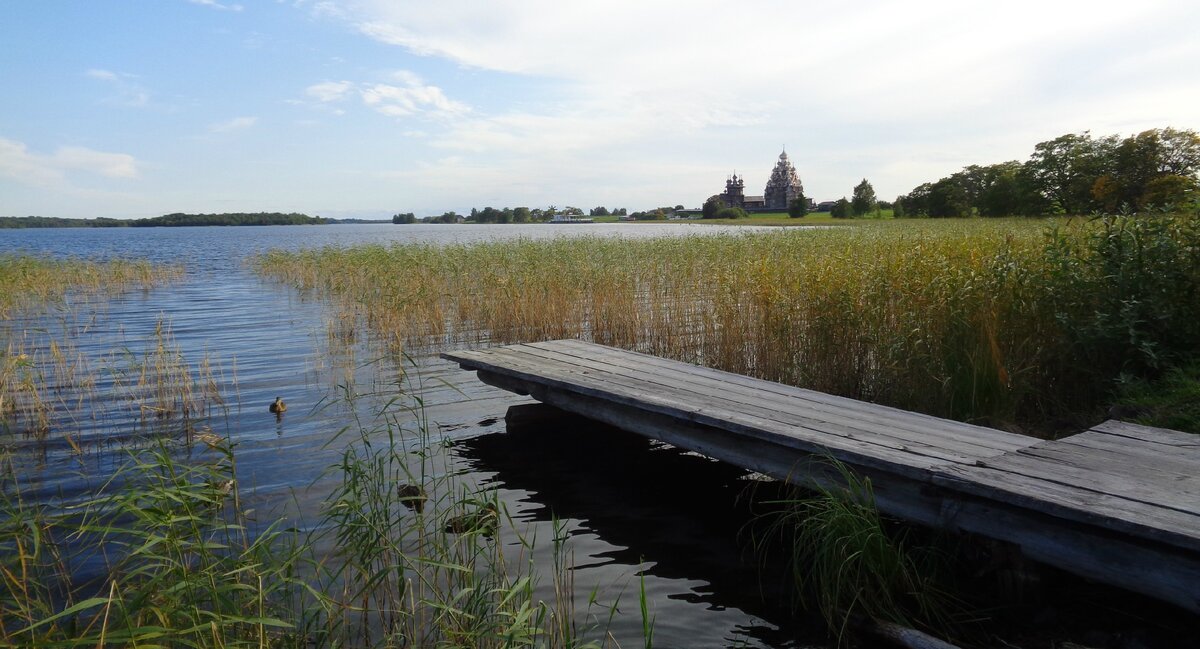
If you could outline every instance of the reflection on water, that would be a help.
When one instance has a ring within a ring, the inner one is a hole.
[[[680,638],[705,638],[709,646],[797,646],[804,638],[814,642],[823,637],[821,625],[804,625],[790,617],[783,565],[758,565],[766,559],[749,553],[750,536],[757,532],[752,504],[781,497],[776,484],[750,480],[741,469],[650,441],[646,438],[568,415],[560,420],[510,429],[507,434],[479,436],[456,444],[456,452],[488,480],[517,513],[515,519],[548,525],[553,519],[569,519],[577,525],[573,529],[577,584],[620,584],[631,565],[647,568],[646,589],[653,596],[658,623],[655,638],[669,644]],[[638,620],[619,620],[623,637],[635,635]],[[628,600],[636,596],[636,586],[624,595]]]
[[[424,408],[402,423],[411,427],[417,414],[429,419],[433,435],[459,441],[451,460],[467,471],[464,480],[496,489],[517,520],[538,527],[539,538],[551,538],[551,515],[565,520],[575,555],[577,596],[585,598],[593,587],[604,588],[610,601],[621,596],[621,613],[612,624],[620,638],[640,638],[637,596],[639,571],[644,569],[657,646],[794,646],[797,638],[816,637],[814,629],[791,626],[776,585],[759,583],[737,537],[749,516],[739,497],[746,483],[736,470],[605,429],[588,432],[584,426],[503,434],[506,409],[530,400],[481,384],[472,375],[432,356],[400,360],[384,357],[361,329],[321,303],[302,299],[292,291],[264,283],[244,266],[246,256],[272,248],[297,248],[388,241],[469,241],[503,237],[675,235],[717,231],[702,225],[393,226],[388,225],[191,228],[32,230],[5,231],[0,251],[97,258],[134,257],[186,264],[187,277],[174,285],[125,294],[94,309],[83,303],[37,324],[39,331],[82,331],[74,346],[98,378],[95,395],[111,393],[123,359],[140,358],[167,326],[171,342],[197,377],[206,358],[222,402],[203,418],[196,412],[185,425],[229,434],[236,445],[240,481],[251,490],[259,511],[292,511],[311,519],[330,485],[324,471],[339,459],[338,431],[366,424],[395,397]],[[120,458],[116,443],[145,428],[140,410],[79,410],[65,397],[59,410],[104,413],[61,419],[44,443],[13,436],[23,480],[38,497],[74,500],[93,491]],[[279,395],[288,403],[287,413],[277,419],[267,407]],[[19,329],[30,323],[15,322],[0,326]],[[178,433],[184,422],[169,418]]]

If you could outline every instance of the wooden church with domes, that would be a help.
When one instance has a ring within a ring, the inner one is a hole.
[[[803,188],[800,178],[784,150],[772,171],[762,196],[745,196],[744,191],[744,177],[740,177],[735,173],[727,178],[725,192],[709,197],[721,200],[726,206],[743,208],[749,211],[760,210],[786,210],[793,200],[803,195]]]

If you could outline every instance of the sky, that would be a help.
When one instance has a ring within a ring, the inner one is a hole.
[[[295,212],[339,218],[386,218],[399,211],[427,215],[492,206],[624,207],[632,211],[667,205],[700,206],[734,171],[745,178],[748,194],[759,194],[784,147],[812,199],[845,197],[865,177],[885,200],[971,165],[1027,159],[1035,144],[1071,132],[1126,135],[1161,126],[1200,131],[1200,1],[1129,2],[910,0],[906,2],[581,0],[4,0],[0,10],[0,216],[141,218],[175,212]]]

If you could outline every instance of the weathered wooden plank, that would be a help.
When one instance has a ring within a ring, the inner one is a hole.
[[[624,377],[600,376],[573,369],[551,361],[541,361],[525,366],[523,359],[507,359],[508,367],[519,368],[554,376],[589,388],[596,385],[615,390],[614,394],[635,402],[648,400],[644,395],[653,394],[653,401],[664,404],[680,412],[687,411],[706,417],[726,428],[737,428],[748,434],[781,437],[803,443],[812,448],[833,448],[858,451],[890,465],[902,464],[908,467],[926,467],[958,458],[933,447],[920,448],[915,445],[906,446],[884,437],[855,434],[837,434],[833,427],[815,428],[780,423],[772,418],[776,413],[759,411],[739,407],[735,410],[725,409],[730,403],[718,399],[702,400],[683,398],[660,386]]]
[[[728,409],[757,416],[779,424],[781,433],[792,427],[804,428],[849,438],[866,436],[894,449],[918,452],[950,462],[966,462],[978,457],[996,456],[1000,451],[987,449],[956,439],[929,438],[911,434],[905,434],[888,427],[866,427],[858,420],[833,413],[822,413],[795,407],[782,407],[778,404],[753,396],[740,397],[720,392],[695,392],[685,386],[658,382],[646,374],[628,373],[607,377],[616,384],[628,378],[643,381],[651,385],[656,385],[661,392],[687,402],[699,404],[719,404]]]
[[[1027,443],[1027,438],[1009,433],[892,408],[776,383],[647,355],[576,341],[555,341],[548,343],[530,343],[527,347],[553,350],[561,354],[573,354],[581,360],[596,360],[611,364],[618,373],[621,368],[661,375],[664,380],[717,390],[728,395],[764,398],[773,405],[798,407],[808,411],[827,411],[849,416],[878,425],[924,434],[929,431],[943,431],[974,444],[1008,451]]]
[[[982,447],[1005,451],[1014,450],[1039,441],[1029,437],[992,429],[823,393],[634,352],[573,340],[561,340],[527,344],[522,346],[575,354],[578,359],[594,358],[627,368],[643,367],[683,381],[700,383],[705,382],[727,393],[743,395],[747,394],[774,395],[780,405],[795,404],[821,412],[837,412],[879,425],[917,432],[939,431]]]
[[[738,414],[754,418],[754,425],[770,433],[807,438],[815,444],[828,445],[832,436],[850,440],[858,440],[884,448],[892,459],[908,457],[892,455],[893,450],[910,455],[903,463],[921,467],[943,462],[970,462],[980,457],[994,456],[998,452],[956,443],[952,440],[915,439],[894,435],[889,429],[867,430],[848,427],[836,422],[817,420],[787,413],[770,407],[760,407],[752,403],[753,399],[736,399],[720,394],[701,394],[679,391],[674,384],[656,382],[654,377],[638,378],[628,375],[612,375],[602,370],[594,371],[587,370],[588,365],[559,358],[547,352],[541,352],[532,358],[525,346],[516,345],[495,351],[494,358],[504,358],[507,365],[545,374],[552,372],[561,377],[582,376],[588,382],[601,382],[606,386],[623,388],[623,394],[635,398],[643,394],[652,393],[678,404],[710,409],[721,408],[732,414],[724,417],[725,421],[739,421]]]
[[[1156,482],[1133,473],[1120,473],[1118,468],[1111,465],[1100,467],[1089,465],[1084,458],[1066,453],[1055,453],[1053,449],[1045,449],[1043,455],[1012,454],[996,460],[980,461],[984,466],[1035,481],[1033,489],[1042,488],[1036,481],[1062,485],[1068,488],[1127,501],[1131,512],[1143,511],[1145,516],[1156,516],[1156,510],[1173,510],[1195,517],[1200,515],[1194,499],[1190,502],[1169,492],[1166,481]],[[1200,518],[1196,518],[1193,527],[1200,527]]]
[[[1109,420],[1091,428],[1091,430],[1107,433],[1154,444],[1159,444],[1170,447],[1172,453],[1185,453],[1194,458],[1200,457],[1200,435],[1124,422],[1113,420]]]
[[[772,418],[788,425],[824,428],[833,433],[835,428],[842,434],[868,434],[891,439],[902,445],[914,445],[956,453],[949,461],[964,461],[976,457],[989,457],[1030,444],[1037,443],[1035,439],[971,425],[944,426],[944,420],[937,426],[925,427],[925,420],[916,423],[901,421],[899,415],[894,422],[888,420],[889,414],[905,412],[855,401],[845,407],[783,396],[764,390],[741,389],[737,386],[722,386],[713,379],[698,379],[689,372],[642,366],[639,359],[614,359],[610,356],[602,356],[602,360],[563,354],[557,349],[546,349],[544,344],[520,345],[521,351],[542,359],[574,363],[579,366],[648,381],[684,398],[711,399],[736,404],[741,408],[758,408],[776,413]],[[779,385],[755,379],[758,384],[769,386]],[[997,439],[1004,439],[1002,444],[988,443]],[[682,363],[671,361],[675,365],[690,368]]]
[[[1056,442],[1047,442],[984,463],[990,466],[1018,469],[1029,475],[1037,475],[1050,479],[1068,479],[1075,486],[1143,502],[1151,506],[1172,508],[1200,516],[1200,476],[1194,474],[1197,465],[1187,466],[1181,463],[1153,462],[1150,457],[1118,453],[1108,449],[1100,450],[1078,444],[1077,438],[1093,434],[1085,433]]]
[[[1123,461],[1135,463],[1139,466],[1153,467],[1160,470],[1172,470],[1178,472],[1194,471],[1200,464],[1200,457],[1192,457],[1189,453],[1159,444],[1143,442],[1129,438],[1093,430],[1056,440],[1057,444],[1067,448],[1074,448],[1081,452],[1104,453],[1121,457]]]
[[[1197,533],[1197,517],[1172,509],[1147,507],[1144,503],[1076,487],[1072,485],[1023,475],[1003,467],[949,465],[939,469],[933,477],[934,483],[952,490],[1006,503],[1051,516],[1094,526],[1128,535],[1157,541],[1193,551],[1200,551],[1200,537]]]
[[[933,464],[944,462],[943,458],[930,458],[911,451],[897,451],[873,442],[830,435],[817,431],[794,429],[784,433],[778,432],[776,424],[755,416],[733,412],[711,405],[697,406],[653,393],[655,386],[625,382],[619,384],[578,371],[573,372],[544,362],[529,364],[520,358],[500,353],[503,349],[494,349],[487,354],[469,353],[443,355],[449,359],[468,363],[476,369],[500,376],[508,376],[555,389],[592,397],[637,410],[669,415],[687,422],[699,423],[787,445],[811,453],[826,453],[839,460],[854,466],[878,468],[921,478]]]
[[[1112,504],[1095,499],[1080,498],[1080,494],[1072,493],[1060,498],[1063,502],[1079,507],[1102,507],[1101,511],[1081,512],[1082,516],[1107,524],[1138,523],[1138,515],[1123,510],[1115,519],[1109,515],[1108,509],[1112,509]],[[804,450],[819,453],[821,449],[867,453],[874,459],[880,458],[882,450],[873,444],[845,446],[845,440],[830,439],[828,434],[818,438],[806,437]],[[718,425],[733,425],[754,427],[759,432],[771,432],[770,421],[732,411],[726,413],[709,407],[709,413],[720,418]],[[571,364],[562,362],[544,359],[524,365],[528,359],[524,359],[523,355],[514,350],[508,360],[511,365],[529,368],[531,372],[544,371],[547,367]],[[585,371],[575,374],[568,369],[564,378],[571,383],[588,383],[592,381],[604,386],[606,377],[599,377]],[[641,384],[636,382],[619,384],[629,388],[628,396],[638,401],[638,395],[658,390],[660,386],[653,384]],[[897,462],[913,467],[915,457],[884,456],[890,465]],[[880,467],[877,462],[866,461],[861,457],[857,458],[846,456],[844,460],[853,464]],[[500,351],[499,356],[509,356],[508,351]],[[700,407],[691,407],[696,413],[700,413]],[[923,461],[921,465],[926,468],[932,465]],[[1118,503],[1128,510],[1129,503]],[[672,403],[673,407],[686,404]],[[1148,516],[1142,511],[1141,516]]]
[[[867,467],[859,467],[856,472],[872,480],[879,509],[906,519],[946,529],[972,532],[1018,544],[1030,558],[1057,566],[1065,570],[1168,601],[1192,611],[1200,612],[1200,555],[1141,538],[1120,535],[1112,531],[1044,513],[1001,499],[978,497],[956,490],[945,489]],[[721,429],[716,429],[662,414],[623,407],[608,400],[557,389],[549,381],[516,379],[510,372],[495,374],[482,369],[478,374],[484,382],[522,394],[528,394],[542,402],[750,469],[783,479],[820,484],[837,478],[825,461],[815,460],[791,447]]]

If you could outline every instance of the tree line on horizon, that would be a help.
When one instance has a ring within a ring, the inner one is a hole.
[[[457,223],[461,222],[478,223],[517,223],[548,222],[557,216],[584,217],[582,208],[571,206],[560,208],[552,205],[546,208],[508,207],[498,209],[490,206],[482,209],[472,208],[469,215],[460,215],[453,211],[448,211],[438,216],[417,217],[413,212],[393,214],[392,224],[431,223]],[[590,209],[587,216],[624,216],[628,214],[626,208],[615,208],[611,210],[603,206]]]
[[[973,165],[935,182],[922,184],[895,200],[893,207],[895,217],[940,217],[1080,214],[1097,213],[1129,213],[1182,206],[1200,198],[1200,134],[1192,130],[1167,128],[1149,130],[1124,138],[1114,135],[1094,138],[1089,131],[1067,134],[1036,144],[1031,157],[1023,162],[1015,160],[989,165]]]
[[[61,228],[84,227],[152,227],[286,225],[326,224],[328,219],[296,213],[267,213],[240,213],[196,214],[174,213],[157,217],[137,219],[117,219],[107,218],[85,219],[31,216],[23,217],[0,217],[0,228]]]

